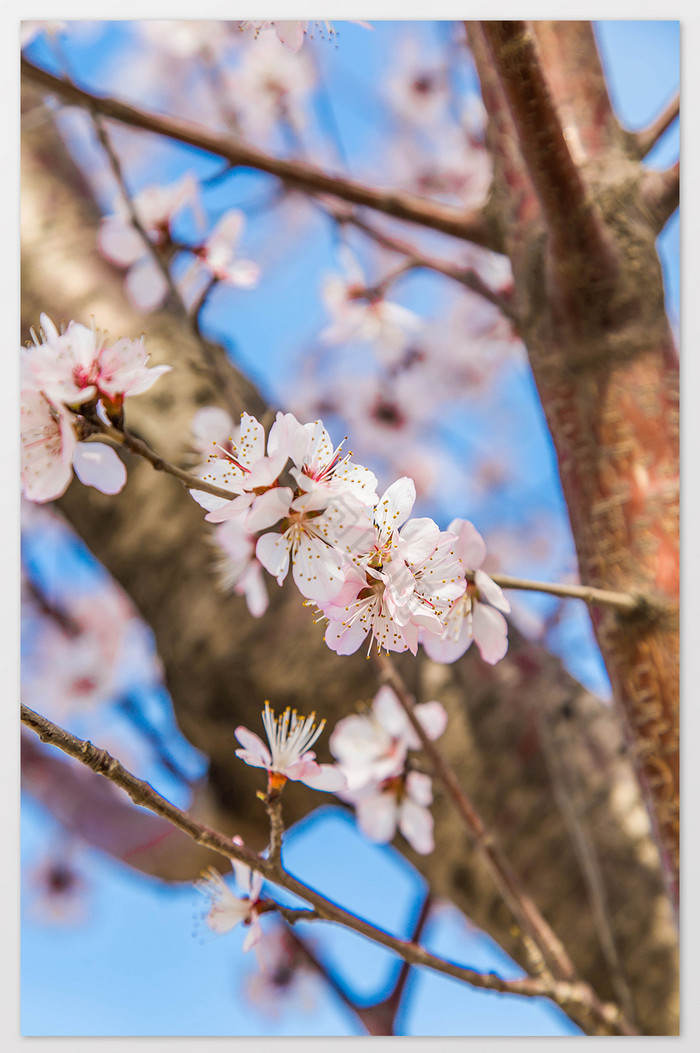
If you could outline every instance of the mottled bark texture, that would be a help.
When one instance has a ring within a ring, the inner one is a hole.
[[[677,905],[679,810],[678,537],[678,360],[664,306],[663,280],[654,241],[669,211],[664,182],[640,167],[636,143],[619,127],[610,106],[590,23],[471,23],[468,30],[490,119],[488,141],[497,165],[490,210],[513,266],[520,327],[557,453],[583,583],[647,595],[664,607],[662,614],[630,617],[610,609],[594,611],[593,623],[662,847],[669,891]]]
[[[582,974],[603,998],[618,998],[621,983],[629,989],[637,1025],[646,1033],[675,1033],[677,1026],[677,960],[675,931],[647,818],[614,713],[569,676],[559,661],[512,630],[509,656],[495,667],[485,665],[474,650],[449,668],[402,655],[397,663],[419,700],[440,698],[450,713],[449,731],[442,744],[447,757]],[[240,722],[259,730],[262,700],[325,715],[331,724],[377,690],[371,666],[362,655],[341,659],[323,645],[322,632],[294,589],[271,586],[271,609],[260,622],[250,617],[241,598],[222,596],[215,587],[208,527],[201,512],[177,481],[130,459],[128,485],[116,499],[74,483],[59,504],[77,531],[129,594],[154,632],[180,728],[211,761],[205,797],[210,812],[199,816],[228,833],[240,832],[258,849],[267,841],[267,816],[254,791],[261,788],[260,774],[235,759],[233,729]],[[190,330],[166,310],[144,319],[134,313],[124,298],[120,276],[98,257],[95,246],[96,213],[89,194],[53,130],[35,111],[24,143],[22,209],[23,337],[42,309],[52,317],[87,321],[91,314],[114,334],[133,335],[144,329],[155,362],[170,361],[174,370],[129,408],[130,427],[175,462],[187,466],[188,423],[197,406],[220,402],[219,388],[201,365],[201,354]],[[511,919],[471,848],[450,804],[438,792],[435,807],[437,849],[429,857],[416,857],[399,838],[397,844],[426,877],[435,893],[449,898],[518,960],[523,958]],[[602,876],[609,922],[622,968],[617,978],[606,956],[581,849],[582,837]],[[285,818],[294,822],[324,800],[299,784],[285,791]],[[577,822],[555,802],[562,768],[568,775]],[[236,373],[241,392],[240,408],[260,412],[262,401]],[[163,877],[176,876],[161,859]]]

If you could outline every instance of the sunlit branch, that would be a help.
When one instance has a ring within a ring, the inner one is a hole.
[[[137,778],[105,750],[77,737],[21,703],[21,721],[44,741],[53,745],[124,790],[135,804],[163,817],[198,843],[229,859],[240,861],[274,884],[284,888],[312,905],[319,919],[338,923],[388,948],[412,965],[421,965],[479,988],[503,993],[548,997],[567,1010],[579,1006],[588,1010],[609,1030],[631,1033],[615,1005],[599,1003],[588,985],[583,983],[555,982],[529,977],[517,980],[504,980],[492,973],[483,974],[432,955],[414,942],[397,938],[340,907],[294,877],[277,865],[191,817],[158,794],[149,783]]]
[[[225,134],[218,133],[181,119],[149,112],[108,97],[95,95],[80,88],[67,79],[55,76],[21,57],[21,69],[27,78],[71,104],[77,104],[127,125],[156,133],[216,155],[238,166],[252,168],[273,175],[295,189],[306,192],[330,194],[337,198],[359,205],[469,241],[486,248],[497,248],[493,235],[480,210],[467,213],[460,209],[399,191],[377,188],[327,173],[304,162],[275,158]]]
[[[142,457],[151,463],[154,469],[166,472],[179,480],[189,489],[204,491],[214,496],[229,500],[235,499],[238,495],[232,492],[211,484],[188,473],[172,464],[153,451],[145,441],[125,431],[99,421],[99,428],[95,427],[94,437],[105,437],[132,453]]]
[[[680,107],[680,93],[676,92],[669,104],[662,112],[648,127],[637,132],[634,137],[640,158],[646,156],[656,144],[661,137],[679,115]]]
[[[480,23],[514,121],[520,150],[540,203],[556,258],[595,269],[598,278],[614,271],[614,263],[603,225],[589,196],[582,176],[571,155],[540,64],[536,41],[526,23],[515,21],[486,21]]]
[[[660,613],[663,608],[648,596],[613,591],[582,585],[539,582],[496,573],[489,575],[495,583],[503,588],[546,593],[560,597],[581,599],[589,605],[609,606],[630,614],[647,614]],[[467,573],[468,580],[473,580],[473,573]]]
[[[641,189],[641,200],[651,219],[653,228],[658,234],[679,206],[680,190],[680,164],[678,160],[674,165],[664,171],[652,170],[645,171],[643,183]]]

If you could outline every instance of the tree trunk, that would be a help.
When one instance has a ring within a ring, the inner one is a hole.
[[[677,939],[644,809],[614,713],[566,673],[561,662],[511,629],[509,656],[495,667],[484,664],[473,650],[451,667],[399,656],[397,663],[418,699],[441,698],[451,718],[442,747],[459,777],[582,974],[603,998],[619,998],[620,983],[630,990],[634,1017],[645,1034],[669,1034],[677,1031]],[[361,655],[343,659],[330,652],[294,588],[272,588],[270,610],[260,622],[250,617],[241,598],[222,596],[215,586],[208,524],[179,483],[133,458],[125,491],[114,499],[74,482],[59,504],[78,533],[129,594],[154,632],[180,729],[210,760],[208,793],[223,831],[244,833],[254,848],[267,840],[267,816],[255,794],[260,776],[235,758],[233,728],[241,722],[258,731],[263,700],[323,714],[331,724],[377,691],[370,664]],[[120,276],[96,255],[96,212],[88,191],[50,124],[34,122],[23,147],[22,235],[23,327],[35,324],[42,309],[52,317],[87,321],[90,314],[115,335],[135,335],[145,327],[124,297]],[[173,373],[128,407],[130,427],[175,463],[186,465],[189,422],[198,405],[221,404],[221,392],[204,367],[196,338],[176,317],[164,310],[149,317],[145,326],[154,362],[171,362]],[[436,851],[428,857],[414,856],[402,841],[398,846],[426,877],[435,893],[449,898],[518,960],[521,949],[509,915],[447,801],[436,795]],[[592,857],[601,874],[614,941],[621,964],[621,980],[606,954],[586,860]],[[296,784],[285,797],[285,818],[295,822],[319,803],[318,795]],[[240,404],[227,408],[262,413],[263,402],[248,382],[229,367],[240,392]],[[556,802],[563,777],[575,815]],[[36,95],[27,93],[27,105],[36,107]],[[616,576],[604,584],[621,587]]]

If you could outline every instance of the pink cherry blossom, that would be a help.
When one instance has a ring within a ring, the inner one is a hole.
[[[160,306],[168,296],[168,282],[140,233],[133,225],[130,212],[125,202],[118,200],[115,213],[102,218],[98,235],[98,247],[104,256],[119,266],[127,268],[125,285],[128,296],[138,309],[150,312]],[[187,174],[182,179],[168,187],[150,186],[135,195],[132,202],[135,213],[153,245],[163,250],[169,249],[171,242],[171,224],[176,213],[186,205],[192,207],[198,220],[202,220],[198,197],[198,186],[194,176]]]
[[[227,87],[227,101],[235,112],[246,135],[252,138],[268,137],[281,118],[298,131],[305,126],[307,99],[316,81],[316,75],[313,64],[305,54],[293,54],[278,41],[273,34],[263,33],[255,44],[245,49],[240,63],[235,70],[226,72],[223,79]]]
[[[245,953],[262,939],[262,930],[259,922],[258,909],[262,884],[261,874],[252,871],[244,864],[232,861],[237,884],[244,889],[246,894],[240,898],[231,891],[219,872],[212,867],[207,868],[195,884],[195,888],[209,899],[209,909],[205,919],[208,927],[218,934],[226,933],[240,923],[250,927],[242,946]],[[233,837],[234,843],[242,844],[241,838]]]
[[[106,334],[95,328],[71,321],[63,333],[59,334],[51,320],[43,313],[41,319],[40,341],[33,332],[35,345],[24,350],[23,370],[54,404],[78,405],[94,398],[102,399],[108,410],[114,406],[120,407],[124,397],[141,394],[149,389],[162,375],[170,371],[172,367],[168,365],[147,367],[149,357],[143,341],[123,338],[108,343]]]
[[[348,789],[352,791],[370,782],[400,774],[403,769],[408,749],[420,749],[421,743],[393,689],[385,684],[376,694],[369,712],[345,717],[338,722],[329,740],[329,746],[348,782]],[[435,740],[445,731],[448,716],[440,702],[432,701],[414,706],[414,714],[430,739]]]
[[[384,361],[395,361],[411,336],[421,328],[421,320],[411,311],[398,304],[387,300],[369,287],[357,263],[346,255],[345,262],[349,277],[329,276],[323,284],[322,295],[332,321],[320,334],[321,340],[331,345],[357,341],[373,344]]]
[[[222,522],[238,515],[249,508],[255,497],[254,491],[273,487],[288,458],[286,451],[281,450],[272,456],[265,456],[265,428],[256,418],[246,413],[241,413],[241,425],[231,434],[226,444],[219,444],[216,450],[209,454],[206,463],[199,472],[200,477],[210,483],[242,496],[247,492],[248,498],[237,503],[208,494],[204,491],[190,490],[191,496],[203,507],[208,510],[207,521]]]
[[[200,248],[193,250],[194,257],[179,283],[185,301],[189,304],[194,303],[199,292],[203,290],[205,281],[212,279],[236,287],[249,289],[257,284],[260,272],[259,266],[251,261],[237,256],[237,245],[241,237],[245,223],[245,217],[239,210],[233,209],[225,213]]]
[[[240,519],[230,519],[216,529],[214,539],[221,552],[218,566],[221,587],[226,591],[232,590],[237,594],[245,597],[249,612],[255,617],[261,617],[267,609],[269,601],[266,587],[263,578],[262,567],[255,555],[255,536],[248,531]]]
[[[420,854],[428,854],[434,850],[433,828],[434,821],[429,809],[432,799],[432,786],[430,777],[426,774],[411,770],[405,775],[394,776],[365,786],[353,793],[346,793],[341,796],[355,804],[358,825],[367,838],[376,843],[388,843],[393,839],[397,828],[415,851]]]
[[[38,390],[24,389],[21,398],[21,477],[23,494],[29,500],[41,503],[59,498],[65,491],[71,481],[73,468],[82,482],[109,494],[119,493],[126,480],[126,469],[114,450],[104,444],[93,442],[78,442],[74,428],[74,415],[63,406],[55,406]]]
[[[510,606],[501,589],[486,573],[479,569],[486,556],[486,547],[481,536],[470,522],[462,519],[454,519],[450,525],[450,531],[457,535],[456,549],[459,553],[467,570],[474,571],[473,582],[469,582],[463,595],[456,599],[445,618],[445,628],[442,636],[426,635],[421,641],[429,657],[438,662],[446,663],[453,662],[464,654],[474,640],[477,644],[482,658],[491,665],[497,662],[506,654],[508,625],[501,612],[509,613]]]
[[[346,569],[344,584],[338,595],[320,606],[329,623],[324,637],[327,645],[341,655],[354,653],[369,633],[379,649],[399,652],[409,649],[416,654],[420,629],[428,633],[442,633],[445,615],[451,604],[466,588],[463,565],[454,548],[455,536],[448,532],[440,532],[436,524],[427,519],[414,520],[399,534],[399,529],[409,516],[416,494],[413,480],[403,477],[390,486],[374,510],[374,535],[372,543],[362,555],[352,557],[353,564]]]
[[[234,734],[243,748],[236,751],[237,756],[251,766],[267,769],[269,788],[280,788],[287,780],[300,781],[316,789],[334,792],[344,789],[346,779],[334,765],[318,764],[315,759],[315,752],[310,749],[325,728],[325,719],[316,727],[314,714],[307,718],[300,717],[288,707],[278,719],[266,700],[263,715],[263,723],[270,748],[254,733],[242,726],[237,727]]]

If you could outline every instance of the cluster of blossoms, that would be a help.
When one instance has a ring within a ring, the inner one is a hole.
[[[207,282],[214,281],[241,288],[251,288],[258,282],[260,268],[251,261],[238,256],[237,248],[245,225],[244,214],[235,208],[225,212],[208,236],[200,244],[182,245],[174,236],[173,225],[178,214],[187,207],[193,212],[197,226],[201,229],[204,223],[197,180],[190,173],[168,186],[149,186],[133,197],[130,208],[120,198],[112,214],[103,217],[98,234],[98,246],[102,254],[114,264],[125,269],[125,290],[130,300],[137,309],[147,312],[155,310],[165,302],[169,291],[165,270],[174,254],[181,249],[187,250],[192,257],[180,281],[180,291],[186,303],[191,305]],[[134,226],[131,208],[137,217],[141,231]],[[144,233],[152,245],[151,249],[144,238]],[[154,252],[161,258],[160,266]]]
[[[407,766],[408,751],[419,749],[422,744],[392,688],[385,686],[378,691],[368,712],[349,716],[339,721],[330,737],[330,748],[347,783],[347,788],[338,795],[355,806],[359,827],[370,840],[385,844],[393,839],[397,828],[417,853],[428,854],[433,850],[433,819],[428,807],[432,802],[432,789],[430,776]],[[447,715],[440,702],[432,701],[415,706],[413,712],[429,739],[437,739],[446,729]]]
[[[507,624],[501,613],[510,609],[499,587],[480,568],[486,553],[483,541],[470,523],[456,518],[444,532],[429,518],[409,518],[417,494],[411,477],[399,478],[379,497],[375,475],[333,445],[321,420],[302,425],[292,413],[278,413],[266,441],[263,424],[244,412],[240,426],[224,438],[221,428],[230,421],[220,411],[209,408],[195,420],[199,449],[209,437],[212,451],[198,471],[200,478],[233,494],[230,500],[193,489],[192,495],[207,511],[207,521],[226,526],[222,541],[226,585],[245,595],[252,613],[260,614],[266,607],[262,570],[269,572],[281,586],[289,571],[303,598],[316,604],[327,625],[324,641],[339,654],[353,654],[367,638],[385,651],[416,651],[421,642],[435,661],[455,661],[475,639],[484,659],[492,663],[502,658],[507,646]]]
[[[81,481],[109,494],[120,492],[127,477],[124,466],[114,450],[102,443],[81,440],[92,430],[91,421],[122,423],[124,397],[144,393],[170,366],[147,367],[148,357],[143,340],[120,339],[110,343],[99,330],[72,321],[60,334],[52,321],[42,313],[39,337],[32,330],[33,344],[20,349],[21,419],[21,472],[23,493],[30,501],[43,502],[58,498],[70,484],[73,469]]]

